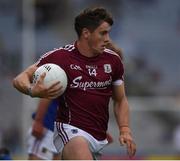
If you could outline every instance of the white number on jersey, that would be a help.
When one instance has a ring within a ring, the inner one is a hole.
[[[88,69],[89,75],[92,76],[94,75],[95,77],[97,74],[96,69]]]

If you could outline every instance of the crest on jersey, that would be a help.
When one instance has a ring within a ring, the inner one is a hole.
[[[107,73],[111,73],[112,71],[111,65],[109,64],[104,64],[104,72]]]

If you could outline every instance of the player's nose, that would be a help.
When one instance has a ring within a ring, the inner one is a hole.
[[[107,43],[111,42],[110,41],[110,37],[109,34],[106,34],[104,38],[104,42]]]

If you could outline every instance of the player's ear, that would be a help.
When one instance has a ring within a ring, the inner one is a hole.
[[[89,37],[90,33],[90,32],[87,28],[83,28],[82,33],[83,37],[86,39]]]

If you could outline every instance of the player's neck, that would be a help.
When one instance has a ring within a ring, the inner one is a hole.
[[[88,57],[93,57],[98,55],[99,54],[95,54],[86,42],[81,40],[78,40],[77,43],[77,47],[80,53],[85,56]]]

